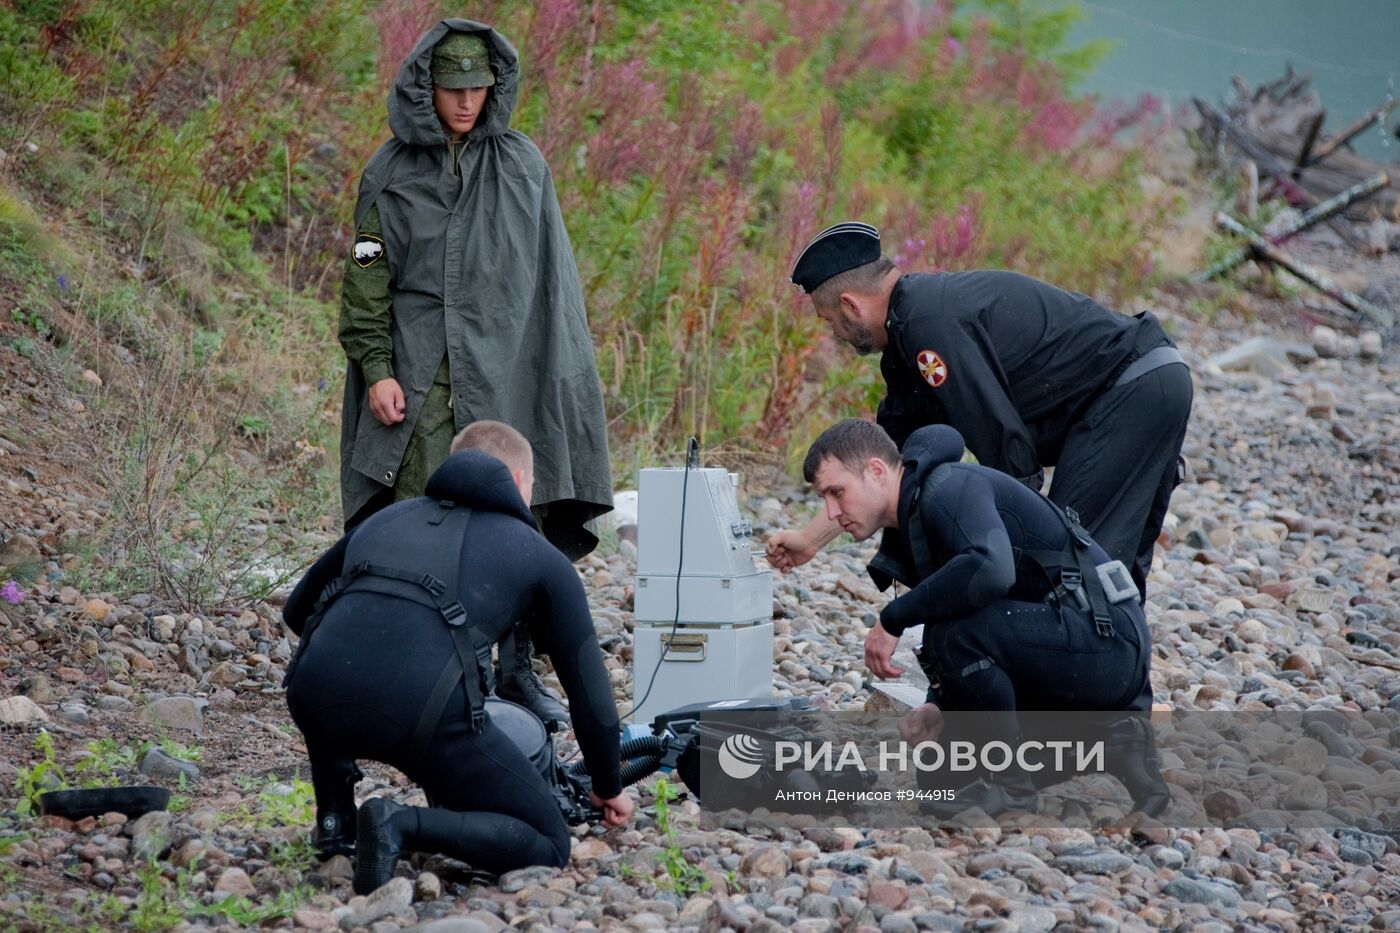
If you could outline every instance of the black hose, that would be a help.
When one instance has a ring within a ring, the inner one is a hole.
[[[621,777],[621,784],[625,787],[637,782],[659,769],[661,762],[661,754],[635,756],[630,759],[624,756],[622,760]],[[577,762],[566,767],[566,773],[574,780],[588,777],[586,766],[583,762]]]
[[[621,770],[620,782],[623,787],[629,786],[649,776],[659,769],[662,758],[658,755],[635,759],[626,761]]]
[[[659,769],[667,742],[662,736],[640,736],[620,743],[621,775],[621,786],[627,787],[647,777]],[[578,761],[567,766],[565,770],[574,779],[587,776],[586,762]]]
[[[635,758],[645,756],[663,756],[667,742],[663,737],[654,735],[636,737],[623,741],[620,745],[620,757],[624,759]]]

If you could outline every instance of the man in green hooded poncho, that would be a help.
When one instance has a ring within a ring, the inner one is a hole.
[[[505,38],[481,23],[448,18],[422,36],[400,69],[387,106],[392,137],[374,155],[362,176],[355,213],[356,233],[343,285],[340,338],[348,359],[341,451],[342,497],[347,529],[391,502],[422,495],[428,476],[446,458],[453,434],[471,422],[487,419],[508,423],[527,437],[535,452],[536,482],[532,508],[545,536],[572,560],[586,555],[598,542],[583,524],[611,509],[612,493],[602,399],[578,275],[547,164],[528,137],[508,127],[520,80],[517,52]]]

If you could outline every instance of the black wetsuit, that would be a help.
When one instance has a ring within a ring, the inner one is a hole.
[[[415,754],[412,739],[439,672],[455,648],[442,614],[421,604],[383,594],[350,591],[333,601],[298,658],[288,689],[288,708],[306,738],[319,810],[354,810],[349,780],[356,759],[378,760],[396,767],[424,789],[434,807],[420,810],[422,850],[444,852],[494,874],[534,864],[564,865],[571,849],[566,825],[542,776],[508,736],[489,721],[481,733],[470,733],[465,687],[459,682],[424,753]],[[496,642],[523,618],[535,643],[551,657],[570,704],[572,721],[596,793],[605,800],[620,793],[618,715],[582,585],[570,561],[541,536],[503,463],[476,450],[451,456],[430,478],[426,497],[393,504],[358,526],[317,561],[295,589],[283,612],[288,626],[300,635],[322,590],[341,575],[348,543],[375,554],[375,532],[404,509],[439,508],[436,500],[449,500],[474,510],[463,536],[457,598],[470,624]],[[374,560],[394,566],[395,553],[383,553]]]
[[[1124,561],[1143,595],[1154,549],[1178,475],[1178,461],[1193,396],[1188,368],[1179,362],[1161,366],[1118,386],[1131,365],[1154,349],[1173,345],[1150,312],[1127,318],[1084,297],[1009,271],[903,275],[892,292],[886,323],[888,342],[880,363],[888,392],[877,419],[901,448],[914,429],[934,423],[956,427],[980,462],[1041,490],[1044,466],[1057,466],[1049,498],[1076,510],[1086,528],[1112,557]]]
[[[1091,613],[1051,595],[1061,582],[1058,570],[1047,571],[1022,551],[1062,551],[1070,537],[1065,521],[1049,502],[1002,472],[958,461],[963,451],[962,437],[946,426],[930,426],[914,432],[905,443],[899,502],[900,530],[886,534],[886,548],[871,565],[871,575],[883,589],[894,579],[912,588],[884,606],[880,626],[896,637],[911,625],[924,623],[923,654],[933,682],[929,698],[947,710],[1150,710],[1152,697],[1149,679],[1150,639],[1141,605],[1133,598],[1109,607],[1113,634],[1100,634]],[[928,546],[930,567],[917,568],[910,526],[919,522]],[[1111,558],[1095,544],[1088,551],[1093,564],[1105,563]],[[924,482],[941,465],[931,484]]]

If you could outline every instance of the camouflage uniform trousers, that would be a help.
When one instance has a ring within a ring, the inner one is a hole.
[[[424,495],[427,482],[432,474],[447,458],[455,431],[449,368],[445,356],[434,378],[433,384],[423,403],[406,449],[394,489],[394,502]]]
[[[394,488],[394,502],[423,495],[428,480],[432,474],[447,458],[455,433],[454,414],[452,409],[450,375],[447,359],[445,357],[435,376],[433,385],[425,399],[406,449],[398,480]],[[548,505],[538,505],[531,508],[536,521],[542,525],[548,513]]]

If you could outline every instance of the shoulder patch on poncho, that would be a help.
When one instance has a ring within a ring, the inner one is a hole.
[[[352,258],[361,268],[365,268],[377,262],[382,256],[384,252],[384,241],[375,235],[362,233],[357,235],[353,245]]]

